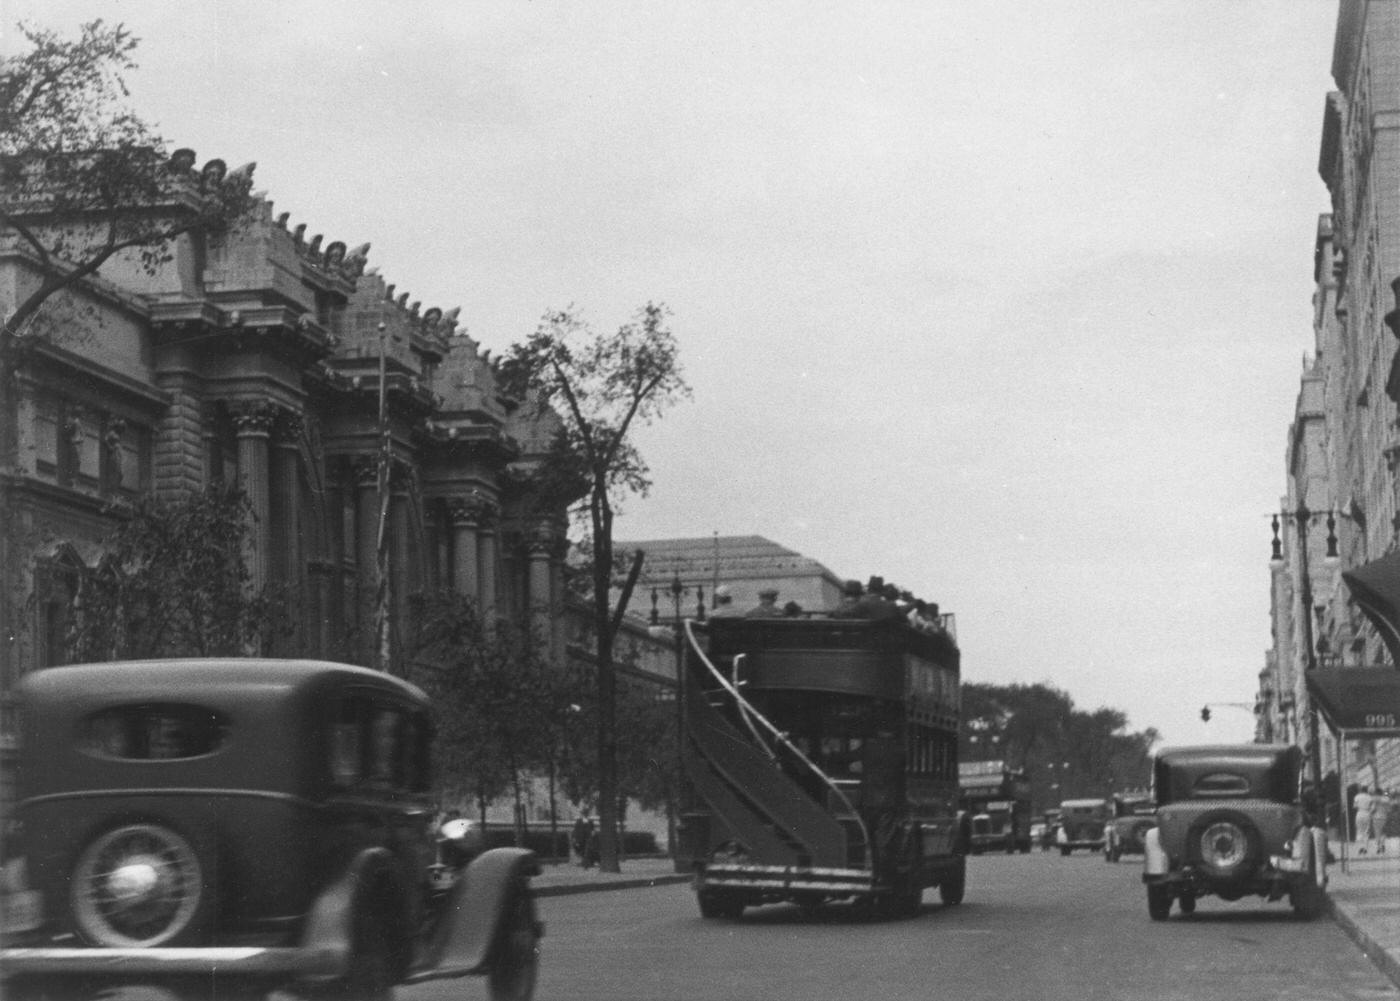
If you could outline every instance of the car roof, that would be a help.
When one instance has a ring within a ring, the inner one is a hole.
[[[1099,806],[1106,804],[1106,800],[1102,798],[1085,798],[1081,799],[1061,800],[1061,809],[1068,807]]]
[[[1236,764],[1264,764],[1275,761],[1290,751],[1294,745],[1282,744],[1212,744],[1166,748],[1156,753],[1155,758],[1169,766],[1209,762]]]
[[[20,685],[32,707],[66,705],[74,710],[119,698],[124,701],[146,699],[170,702],[190,700],[213,706],[277,701],[332,679],[359,683],[396,693],[413,702],[426,702],[426,697],[417,687],[390,675],[357,666],[324,661],[253,658],[182,658],[174,659],[108,662],[47,668],[27,674]]]

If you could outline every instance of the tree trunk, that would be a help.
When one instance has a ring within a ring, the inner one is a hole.
[[[599,492],[600,487],[605,491],[605,485],[595,483],[593,509],[594,567],[594,602],[596,645],[596,675],[598,712],[599,852],[599,869],[603,872],[620,872],[618,836],[615,670],[613,660],[613,640],[609,602],[612,559],[611,514]]]

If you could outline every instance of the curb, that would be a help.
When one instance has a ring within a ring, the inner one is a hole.
[[[1400,959],[1375,940],[1349,912],[1328,895],[1328,911],[1334,920],[1363,953],[1396,987],[1400,987]]]
[[[631,889],[690,882],[693,877],[688,874],[669,875],[609,881],[588,882],[535,887],[534,892],[535,897],[544,897],[570,895],[582,893]]]

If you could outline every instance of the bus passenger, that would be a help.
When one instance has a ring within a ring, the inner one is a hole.
[[[732,592],[727,585],[722,585],[715,589],[713,597],[714,603],[710,614],[710,618],[740,617],[741,613],[733,604]]]
[[[843,583],[841,600],[836,607],[829,612],[829,616],[833,618],[853,618],[860,617],[857,608],[863,593],[863,588],[859,581],[853,580],[848,580]]]
[[[774,588],[764,588],[759,591],[759,604],[748,610],[744,616],[748,618],[776,618],[783,617],[783,611],[777,606],[776,601],[779,591]]]

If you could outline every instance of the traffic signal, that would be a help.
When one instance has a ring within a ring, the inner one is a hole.
[[[1201,718],[1203,722],[1209,722],[1211,715],[1211,711],[1209,706],[1203,706],[1200,712]]]

